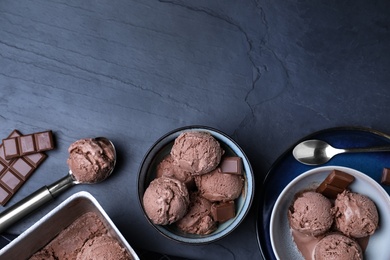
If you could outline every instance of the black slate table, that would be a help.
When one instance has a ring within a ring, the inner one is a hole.
[[[390,134],[390,70],[390,5],[388,1],[171,1],[91,0],[86,1],[42,0],[20,1],[2,0],[0,4],[0,137],[4,138],[15,128],[26,134],[51,129],[55,135],[56,149],[47,153],[48,158],[4,208],[8,207],[44,185],[49,184],[67,174],[67,147],[76,140],[84,137],[107,136],[117,145],[119,159],[115,174],[102,184],[88,186],[84,185],[76,186],[7,230],[7,234],[18,235],[72,194],[83,189],[95,196],[131,245],[141,252],[152,251],[167,255],[193,259],[261,259],[262,255],[256,237],[256,218],[262,182],[273,162],[287,149],[299,139],[318,130],[340,126],[364,126]],[[172,130],[186,125],[203,125],[216,128],[226,133],[239,143],[246,152],[255,171],[256,183],[256,195],[251,210],[243,223],[227,237],[211,245],[189,246],[170,241],[158,234],[147,222],[139,208],[137,194],[137,173],[144,154],[159,137]]]

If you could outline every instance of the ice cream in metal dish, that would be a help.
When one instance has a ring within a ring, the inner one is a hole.
[[[117,240],[110,236],[107,229],[99,218],[95,213],[89,212],[81,216],[77,219],[44,247],[33,255],[29,260],[54,259],[73,259],[77,260],[94,259],[114,259],[123,260],[132,259],[132,258],[125,249],[119,244]]]

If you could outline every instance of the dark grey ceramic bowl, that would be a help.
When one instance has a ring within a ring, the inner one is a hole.
[[[254,177],[252,169],[248,159],[244,152],[234,140],[224,133],[218,130],[209,127],[201,126],[187,126],[170,132],[161,137],[149,150],[145,156],[140,167],[138,178],[138,190],[139,202],[146,219],[159,233],[168,238],[179,242],[191,244],[204,244],[213,242],[228,235],[242,222],[249,210],[253,199],[255,186]],[[204,131],[209,133],[220,142],[221,146],[225,151],[225,155],[238,156],[242,158],[243,164],[243,173],[245,181],[243,191],[240,197],[235,200],[236,204],[236,214],[235,218],[231,219],[226,222],[219,225],[217,230],[210,234],[206,235],[200,235],[184,233],[179,230],[173,225],[156,225],[151,222],[144,211],[142,204],[142,199],[145,191],[149,184],[155,177],[156,168],[158,164],[165,156],[169,154],[175,139],[182,133],[188,131]]]

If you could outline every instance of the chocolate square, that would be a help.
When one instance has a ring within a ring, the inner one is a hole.
[[[35,153],[36,149],[35,143],[33,135],[26,135],[24,136],[20,136],[17,138],[18,140],[20,156],[22,156],[28,154]]]
[[[388,168],[384,168],[382,172],[381,184],[386,185],[390,185],[390,169]]]
[[[221,223],[225,222],[230,219],[235,217],[235,205],[234,201],[229,201],[227,202],[213,203],[211,207],[211,214],[215,222],[216,221],[217,221]]]
[[[221,172],[226,173],[240,175],[242,174],[242,161],[241,157],[224,157],[221,162],[220,165]]]
[[[7,167],[8,166],[4,165],[0,160],[0,176],[1,174]]]
[[[6,139],[3,139],[3,146],[5,159],[9,160],[10,159],[14,157],[19,155],[19,149],[16,137],[12,138]]]
[[[3,186],[9,190],[9,191],[14,192],[23,184],[23,181],[17,177],[15,173],[14,173],[9,169],[7,169],[0,177],[0,181],[3,185]]]
[[[0,203],[1,205],[5,205],[12,196],[12,193],[11,193],[5,188],[1,185],[0,186]]]
[[[38,152],[43,151],[50,150],[54,148],[53,138],[52,135],[52,131],[46,131],[44,132],[36,133],[34,134],[36,146],[37,146],[37,150]]]
[[[26,161],[34,167],[37,168],[47,157],[48,156],[44,153],[35,153],[33,154],[32,154],[24,156],[24,159],[26,159]]]
[[[11,167],[14,172],[23,180],[25,181],[31,174],[35,169],[34,167],[33,167],[22,158],[18,158],[12,163]]]

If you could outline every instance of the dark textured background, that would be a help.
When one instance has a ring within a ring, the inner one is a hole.
[[[86,190],[96,197],[133,247],[166,254],[198,259],[259,259],[261,255],[256,236],[256,215],[262,181],[270,166],[284,151],[301,138],[315,131],[332,127],[349,125],[368,127],[390,134],[390,86],[390,1],[126,1],[90,0],[86,1],[42,0],[20,1],[2,0],[0,4],[0,137],[4,138],[15,128],[26,134],[52,128],[56,141],[56,149],[47,153],[49,157],[6,206],[11,205],[42,186],[49,184],[67,174],[67,148],[75,140],[86,137],[106,136],[116,144],[119,155],[118,167],[114,175],[104,183],[92,186],[77,186],[8,230],[12,234],[18,234],[27,228],[70,195],[80,190]],[[255,170],[257,189],[256,197],[250,213],[240,227],[227,237],[214,244],[201,246],[187,246],[167,240],[150,227],[142,214],[137,201],[137,173],[144,154],[160,136],[176,128],[192,124],[212,126],[228,134],[244,148]]]

